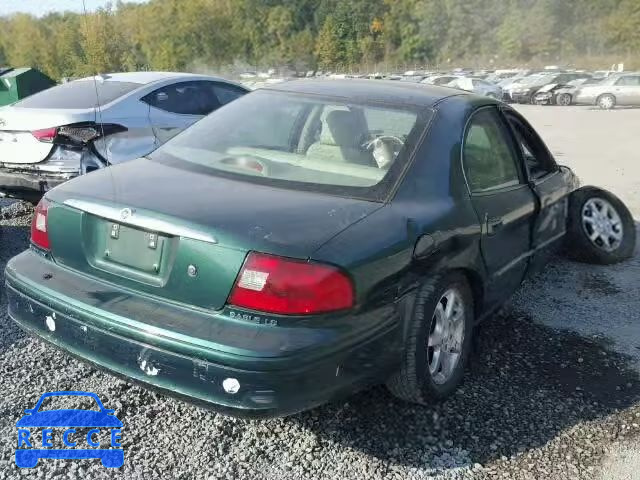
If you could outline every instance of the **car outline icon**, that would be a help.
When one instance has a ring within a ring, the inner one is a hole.
[[[105,408],[97,395],[91,392],[73,391],[46,392],[40,397],[34,408],[24,410],[26,414],[17,421],[16,425],[17,429],[28,427],[77,428],[98,427],[111,429],[124,427],[122,423],[114,414],[115,410]],[[64,448],[60,449],[50,448],[37,448],[33,447],[27,448],[17,448],[15,452],[15,464],[21,468],[32,468],[36,466],[39,459],[49,458],[60,459],[84,459],[99,458],[103,466],[109,468],[120,468],[124,462],[124,452],[122,448],[106,449],[97,448],[89,449]],[[100,410],[65,409],[38,411],[46,398],[59,396],[82,396],[94,398]]]

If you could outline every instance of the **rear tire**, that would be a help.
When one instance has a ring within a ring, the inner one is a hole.
[[[598,107],[604,110],[610,110],[616,107],[616,99],[613,95],[609,94],[604,94],[604,95],[599,96],[595,103],[599,106]]]
[[[458,273],[451,273],[440,276],[436,276],[424,282],[417,293],[408,327],[408,332],[400,368],[387,382],[387,387],[392,394],[403,400],[420,404],[427,404],[431,401],[444,399],[453,393],[462,382],[465,368],[471,350],[474,319],[474,305],[472,293],[467,281],[463,275]],[[448,310],[451,316],[446,317]]]
[[[605,265],[617,263],[630,258],[634,253],[636,241],[636,234],[634,222],[631,214],[623,202],[610,192],[594,187],[585,187],[574,192],[570,197],[568,217],[567,233],[565,245],[569,256],[576,260],[588,263]]]

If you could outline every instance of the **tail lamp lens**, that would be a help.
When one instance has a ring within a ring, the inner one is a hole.
[[[347,309],[354,305],[354,294],[352,281],[345,273],[332,266],[265,254],[251,252],[248,256],[235,284],[229,299],[229,304],[240,307],[270,313],[289,315],[309,315]]]
[[[32,135],[39,141],[45,143],[52,143],[55,139],[58,133],[58,129],[54,127],[55,128],[50,128],[32,131]]]
[[[50,243],[48,233],[48,216],[49,202],[42,198],[36,207],[34,213],[31,226],[31,242],[38,247],[43,249],[50,250]]]

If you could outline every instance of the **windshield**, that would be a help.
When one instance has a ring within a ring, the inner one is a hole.
[[[412,106],[403,106],[355,103],[344,99],[318,97],[263,90],[250,94],[213,113],[156,151],[151,158],[185,168],[198,169],[212,174],[235,178],[245,181],[299,189],[314,190],[376,200],[383,199],[401,175],[431,112],[427,110],[422,112]]]

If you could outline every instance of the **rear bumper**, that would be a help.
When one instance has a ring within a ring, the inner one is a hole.
[[[47,191],[63,183],[69,179],[61,176],[49,176],[22,172],[0,167],[0,193],[6,196],[18,198],[29,201],[37,201]]]
[[[83,296],[82,291],[73,299],[51,289],[70,284],[61,268],[33,252],[25,252],[9,262],[5,273],[10,318],[26,331],[82,359],[127,379],[230,415],[248,417],[274,417],[302,411],[371,384],[383,381],[396,365],[394,360],[398,358],[398,321],[387,312],[385,321],[372,331],[362,332],[346,331],[342,324],[327,329],[302,326],[297,328],[245,325],[236,320],[219,319],[228,323],[226,330],[219,329],[221,338],[244,339],[243,355],[237,354],[239,343],[234,348],[219,345],[215,348],[200,338],[187,338],[183,335],[167,338],[167,332],[149,322],[146,329],[134,328],[108,310],[109,303],[127,307],[122,292],[113,291],[110,297],[104,299],[104,310],[78,304],[77,298]],[[240,390],[234,394],[225,392],[221,383],[228,378],[235,378],[240,384]],[[90,279],[82,277],[88,293],[103,294]],[[146,314],[154,316],[158,306],[149,301]],[[364,322],[364,318],[346,317],[344,322]],[[174,307],[168,306],[159,316],[171,315]],[[44,272],[53,277],[48,284],[41,279]],[[30,274],[41,269],[39,281]],[[132,313],[139,307],[133,304],[129,308]],[[380,319],[383,312],[377,311],[373,313]],[[31,268],[20,268],[30,262]],[[277,354],[286,350],[288,344],[291,351]],[[22,275],[27,270],[31,278]]]

